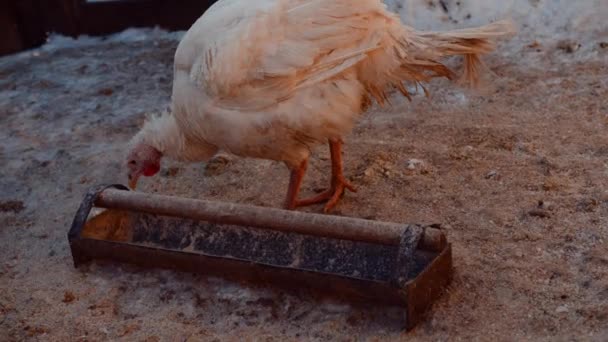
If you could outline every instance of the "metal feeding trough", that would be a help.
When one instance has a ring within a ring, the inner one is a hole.
[[[401,224],[219,202],[183,198],[129,191],[123,185],[105,185],[92,188],[86,195],[76,215],[68,236],[75,267],[92,260],[101,259],[137,264],[148,267],[157,267],[202,273],[255,284],[280,286],[286,289],[308,289],[320,294],[366,303],[404,307],[406,330],[414,327],[450,282],[452,274],[451,248],[443,233],[435,227]],[[107,208],[96,213],[90,213],[94,207]]]

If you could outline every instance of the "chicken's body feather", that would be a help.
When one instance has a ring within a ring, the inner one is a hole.
[[[465,73],[474,80],[478,55],[493,50],[491,39],[510,33],[509,23],[500,22],[480,28],[442,33],[420,33],[406,26],[378,0],[220,0],[208,9],[191,27],[180,42],[175,55],[172,112],[148,124],[133,141],[147,143],[172,159],[195,161],[208,159],[219,149],[241,156],[284,161],[291,169],[307,159],[312,146],[330,139],[338,139],[349,132],[372,98],[382,105],[387,99],[387,90],[396,89],[409,97],[403,82],[420,83],[439,76],[452,78],[452,72],[438,61],[443,57],[453,55],[466,55]]]
[[[204,159],[218,148],[241,156],[279,160],[294,165],[308,156],[311,147],[330,138],[337,138],[349,132],[371,97],[383,104],[388,89],[396,88],[407,94],[402,82],[423,82],[434,76],[451,76],[451,72],[437,61],[444,55],[489,52],[491,45],[485,38],[504,34],[504,30],[470,31],[467,37],[453,36],[466,44],[435,39],[439,34],[419,34],[406,26],[378,0],[219,0],[196,21],[180,42],[175,55],[172,116],[181,134],[179,146],[161,146],[164,154],[175,159],[190,160]],[[466,38],[479,40],[481,44],[467,44]],[[197,146],[205,151],[191,151]]]
[[[365,91],[357,78],[356,69],[347,67],[363,59],[365,50],[379,43],[362,42],[369,34],[364,19],[350,24],[347,19],[331,17],[332,1],[306,1],[296,0],[284,1],[266,0],[257,2],[235,1],[219,1],[193,25],[178,47],[175,58],[175,78],[173,110],[186,136],[196,136],[224,150],[242,156],[281,160],[293,166],[306,157],[311,146],[332,137],[337,137],[349,131],[360,113]],[[335,1],[352,13],[357,6],[351,1]],[[378,1],[368,1],[377,8],[382,9]],[[361,37],[353,44],[353,32]],[[352,28],[355,23],[361,28]]]

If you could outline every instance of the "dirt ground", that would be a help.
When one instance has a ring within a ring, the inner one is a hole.
[[[100,41],[96,43],[43,49],[0,59],[0,322],[0,340],[89,341],[112,340],[132,341],[351,340],[608,341],[608,55],[608,43],[598,40],[568,42],[521,40],[517,48],[497,52],[485,59],[494,74],[483,94],[470,93],[441,80],[430,83],[431,99],[416,95],[412,103],[395,97],[392,109],[373,108],[346,139],[344,170],[360,191],[346,195],[334,214],[398,222],[441,223],[453,245],[455,278],[447,294],[435,305],[428,319],[410,333],[401,332],[393,311],[368,311],[333,302],[318,303],[270,289],[253,289],[202,276],[159,270],[144,270],[129,266],[93,264],[77,270],[73,267],[67,239],[68,228],[86,189],[98,183],[127,182],[123,164],[125,142],[136,132],[146,114],[159,112],[168,106],[172,79],[172,59],[177,39],[161,34],[131,41]],[[278,207],[282,202],[289,175],[284,165],[267,161],[230,158],[230,162],[206,173],[206,165],[165,162],[161,176],[143,181],[141,190],[183,196]],[[328,184],[329,154],[325,145],[316,150],[303,187],[306,195]],[[578,59],[578,43],[594,54]],[[321,211],[321,205],[303,210]]]

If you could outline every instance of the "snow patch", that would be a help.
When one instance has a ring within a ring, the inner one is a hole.
[[[42,51],[53,51],[65,48],[85,47],[95,45],[102,43],[115,43],[120,42],[124,43],[160,40],[158,39],[180,41],[186,31],[174,31],[170,32],[155,26],[154,28],[129,28],[121,32],[110,35],[98,37],[94,37],[87,35],[81,35],[76,38],[74,38],[60,34],[54,33],[49,34],[45,44],[41,48]]]

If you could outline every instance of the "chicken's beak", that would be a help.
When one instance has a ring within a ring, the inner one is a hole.
[[[140,175],[133,175],[129,174],[129,187],[131,190],[135,190],[136,188],[139,176]]]

